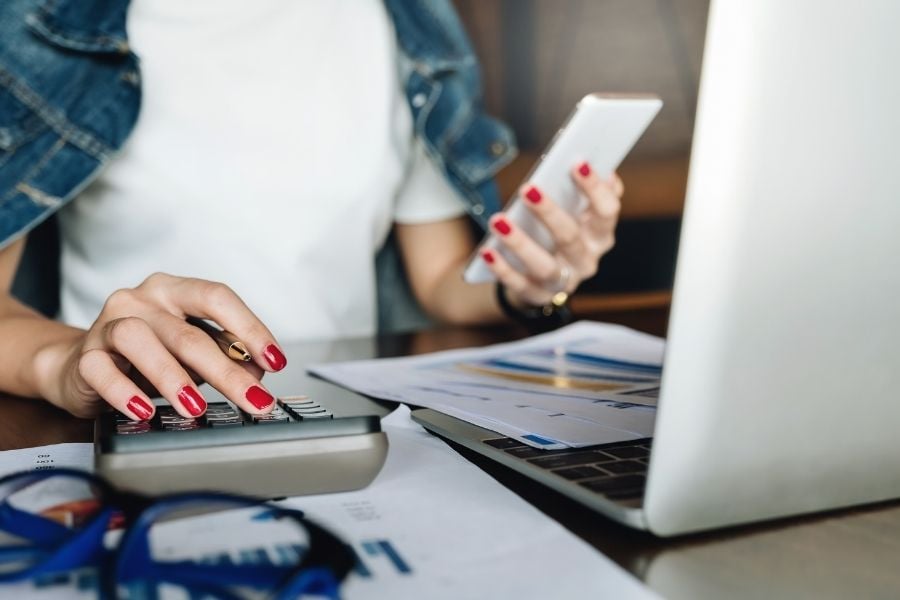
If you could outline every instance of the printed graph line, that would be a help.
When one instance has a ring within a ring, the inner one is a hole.
[[[537,366],[506,359],[488,359],[483,364],[504,369],[534,373],[538,373],[563,377],[603,381],[608,381],[628,383],[655,383],[658,379],[654,377],[643,377],[601,374],[582,371],[565,371],[563,372],[558,369]]]
[[[634,371],[638,371],[646,373],[659,375],[662,371],[662,367],[657,365],[625,361],[610,358],[581,352],[565,351],[565,357],[576,362],[581,362],[587,364]]]
[[[546,391],[538,391],[528,390],[528,394],[556,397],[567,399],[582,400],[587,400],[594,404],[606,405],[615,408],[623,408],[655,411],[657,407],[650,405],[625,402],[572,394],[565,394]],[[486,389],[493,389],[499,391],[517,391],[501,385],[470,382],[452,382],[445,385],[453,385],[471,387]]]
[[[381,554],[387,557],[399,573],[404,574],[412,573],[412,569],[400,555],[391,543],[386,540],[378,540],[376,541],[369,541],[363,542],[363,549],[371,556],[376,556]]]
[[[478,365],[461,363],[457,366],[461,370],[491,377],[524,383],[537,384],[556,388],[611,392],[623,388],[623,383],[583,381],[564,376],[539,374],[519,373],[512,373]]]

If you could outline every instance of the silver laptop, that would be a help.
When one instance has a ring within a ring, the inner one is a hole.
[[[851,6],[836,0],[759,0],[752,2],[713,0],[710,13],[686,205],[654,438],[629,444],[551,452],[532,449],[488,431],[432,411],[416,411],[413,417],[431,430],[493,458],[619,521],[664,536],[900,497],[900,69],[899,1],[871,0]]]

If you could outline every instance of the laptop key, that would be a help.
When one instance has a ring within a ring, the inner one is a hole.
[[[616,491],[629,492],[632,490],[642,490],[646,481],[644,475],[626,475],[617,477],[608,477],[599,479],[589,480],[579,482],[580,485],[595,492],[605,494]]]
[[[548,469],[552,469],[596,463],[602,463],[612,461],[613,459],[598,452],[588,451],[580,452],[526,459],[531,463],[537,466]]]
[[[497,438],[495,439],[490,439],[482,440],[483,443],[495,448],[500,449],[504,449],[522,446],[524,446],[523,443],[511,438]]]
[[[603,469],[611,473],[616,474],[641,473],[647,471],[647,466],[636,461],[629,460],[614,462],[602,464]]]
[[[604,448],[604,452],[612,455],[618,458],[625,459],[642,458],[649,455],[649,451],[643,447],[637,446],[621,446],[623,447],[609,448]]]
[[[571,480],[594,478],[606,475],[602,470],[592,466],[577,466],[554,470],[552,472],[565,478]]]
[[[525,459],[540,456],[545,456],[547,451],[542,450],[526,446],[518,447],[506,449],[505,453],[509,454],[518,458]]]
[[[644,487],[636,487],[634,488],[627,488],[619,489],[607,492],[604,494],[607,498],[615,500],[623,500],[631,498],[637,498],[643,496],[644,492]]]

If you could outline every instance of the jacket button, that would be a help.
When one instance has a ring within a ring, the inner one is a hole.
[[[138,71],[134,70],[130,70],[123,72],[121,76],[123,80],[132,85],[137,86],[140,84],[140,75]]]
[[[427,99],[425,94],[420,92],[414,95],[411,100],[412,106],[416,108],[421,108],[426,103]]]
[[[484,206],[480,204],[476,204],[472,206],[471,211],[474,215],[481,215],[484,211]]]
[[[503,142],[498,140],[490,144],[490,151],[493,156],[499,156],[503,154],[507,149],[507,145]]]

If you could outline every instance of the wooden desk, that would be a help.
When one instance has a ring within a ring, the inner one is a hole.
[[[618,525],[504,467],[491,463],[464,449],[458,450],[504,484],[643,580],[666,598],[900,598],[900,502],[668,540],[663,540]],[[265,380],[275,393],[303,390],[316,394],[346,395],[348,402],[368,402],[303,375],[301,365],[309,361],[404,355],[484,344],[516,338],[519,334],[507,328],[473,330],[457,329],[381,338],[287,347],[293,369]],[[70,441],[90,441],[91,426],[39,402],[4,397],[0,401],[0,448],[6,449]],[[607,314],[608,320],[624,321],[631,326],[659,333],[665,322],[664,308],[640,312]],[[386,412],[387,406],[372,402],[372,409]]]

